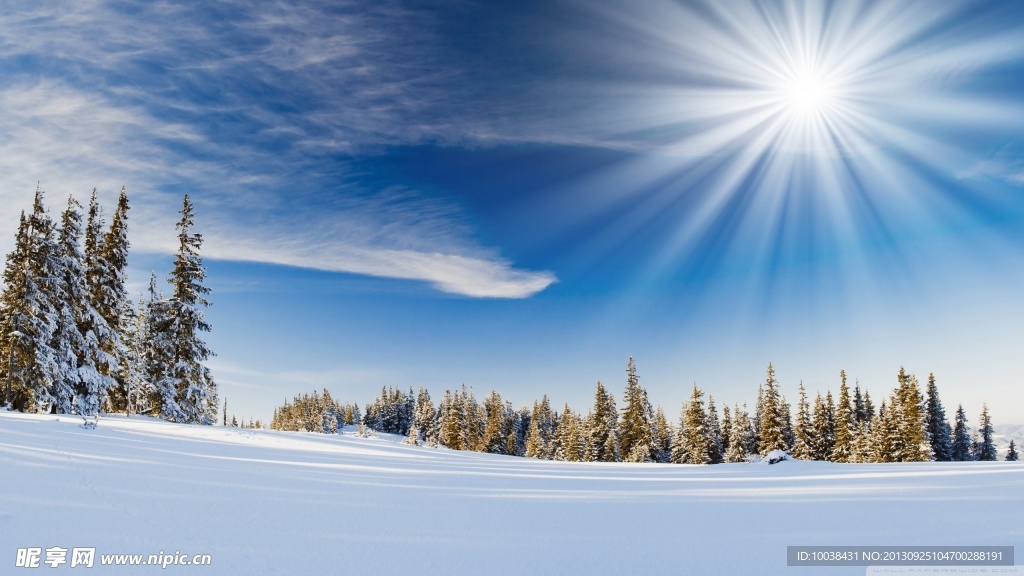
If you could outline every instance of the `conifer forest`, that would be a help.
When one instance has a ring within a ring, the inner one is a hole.
[[[436,404],[425,387],[415,391],[388,387],[361,412],[357,404],[336,402],[328,390],[300,395],[275,409],[271,429],[336,434],[344,425],[357,426],[360,434],[386,433],[405,436],[408,444],[564,461],[706,464],[747,461],[780,450],[794,458],[848,463],[996,460],[992,423],[985,405],[974,430],[969,426],[963,407],[958,406],[952,426],[941,403],[934,374],[930,374],[923,391],[917,377],[901,368],[896,376],[897,386],[876,405],[868,391],[848,384],[845,371],[840,371],[838,395],[817,393],[812,403],[800,382],[795,410],[782,392],[770,363],[752,409],[746,404],[723,404],[720,412],[713,397],[695,385],[677,417],[668,417],[662,406],[653,407],[639,378],[635,361],[630,356],[626,369],[627,379],[621,407],[602,382],[597,382],[594,401],[585,413],[566,405],[560,410],[552,406],[547,396],[518,409],[495,390],[479,401],[471,388],[448,389]],[[1016,449],[1011,445],[1007,460],[1017,460]]]
[[[148,414],[179,423],[211,424],[217,417],[217,388],[205,361],[212,355],[201,336],[210,330],[202,309],[209,304],[203,263],[199,253],[204,238],[194,231],[195,207],[185,195],[176,228],[179,245],[167,282],[172,292],[168,295],[158,288],[155,272],[151,277],[148,295],[133,303],[124,285],[129,253],[128,228],[129,202],[123,187],[108,226],[94,188],[86,208],[71,195],[57,218],[47,208],[43,191],[37,187],[31,209],[21,212],[14,248],[6,257],[0,301],[0,371],[4,404],[19,411],[80,415],[87,418],[100,413]]]

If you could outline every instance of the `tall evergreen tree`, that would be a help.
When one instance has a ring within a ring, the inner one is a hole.
[[[783,428],[783,434],[785,441],[785,451],[790,452],[795,442],[795,433],[792,416],[791,406],[786,399],[785,395],[780,395],[780,416]]]
[[[732,463],[747,462],[748,454],[753,453],[752,447],[754,442],[753,433],[753,427],[745,408],[741,411],[738,405],[734,405],[734,409],[730,433],[729,447],[725,456],[725,460]]]
[[[724,404],[722,409],[723,415],[721,422],[721,434],[723,454],[723,459],[728,451],[732,427],[732,415],[728,405]]]
[[[961,405],[959,405],[955,415],[955,422],[953,431],[952,458],[953,461],[968,461],[973,460],[973,454],[971,437],[965,413]]]
[[[28,219],[24,272],[22,278],[23,288],[17,335],[13,340],[14,346],[20,349],[18,355],[24,362],[17,371],[31,394],[31,407],[36,410],[51,410],[54,406],[54,383],[60,380],[63,363],[68,362],[52,346],[57,329],[57,322],[63,306],[59,289],[60,279],[59,249],[56,237],[56,228],[43,203],[43,191],[37,187],[33,203],[33,210]]]
[[[669,462],[671,451],[671,440],[673,435],[673,431],[666,418],[663,408],[659,405],[655,413],[654,434],[654,443],[655,447],[654,454],[654,462],[665,463]]]
[[[19,410],[28,410],[33,404],[32,392],[24,375],[22,367],[27,365],[31,354],[30,339],[24,337],[22,326],[27,323],[30,308],[27,300],[29,293],[28,263],[31,251],[30,230],[28,220],[22,210],[14,248],[7,256],[3,275],[4,286],[0,299],[0,331],[3,363],[0,368],[5,384],[4,403]]]
[[[803,381],[801,380],[799,384],[799,397],[797,415],[794,432],[795,437],[791,455],[796,459],[810,460],[816,458],[816,452],[814,448],[814,431],[810,414],[810,407],[808,403]]]
[[[607,393],[602,383],[598,381],[595,396],[594,408],[590,415],[589,432],[589,446],[588,461],[607,462],[621,461],[617,428],[617,413],[612,395]]]
[[[151,408],[151,412],[172,420],[179,411],[177,403],[177,388],[171,374],[171,366],[174,360],[175,350],[172,327],[173,323],[172,309],[163,293],[157,290],[155,273],[151,273],[148,292],[148,300],[140,304],[139,316],[142,321],[142,329],[139,334],[146,338],[140,338],[143,360],[144,379],[148,384],[149,397],[144,400]]]
[[[420,387],[416,400],[414,411],[413,426],[416,427],[419,441],[429,446],[436,446],[439,440],[437,414],[428,390],[424,387]],[[345,419],[347,424],[352,422],[349,422],[347,413]]]
[[[711,433],[708,429],[708,416],[704,408],[703,399],[703,393],[695,384],[689,401],[684,404],[681,412],[680,423],[676,436],[676,442],[673,448],[671,459],[673,463],[690,464],[708,464],[712,463]]]
[[[938,394],[934,373],[930,373],[927,386],[925,412],[925,426],[935,461],[952,461],[952,448],[951,429]]]
[[[850,462],[853,450],[855,427],[855,415],[849,392],[845,370],[840,370],[840,379],[841,377],[839,400],[835,413],[834,430],[834,441],[831,453],[831,462]]]
[[[647,397],[647,391],[640,386],[633,357],[629,356],[627,367],[627,384],[625,392],[625,404],[622,410],[621,420],[619,426],[619,440],[621,453],[626,461],[639,462],[652,461],[654,449],[652,434],[652,409]]]
[[[554,437],[556,426],[555,416],[551,408],[549,399],[545,393],[540,402],[535,402],[530,424],[526,447],[526,456],[544,459],[554,459]]]
[[[471,450],[480,451],[484,431],[486,423],[486,417],[476,399],[472,387],[467,391],[466,387],[463,383],[461,398],[463,404],[462,413],[464,420],[461,430],[462,434],[462,444],[466,450]]]
[[[834,444],[834,435],[833,437],[834,424],[832,420],[832,412],[826,399],[822,397],[819,391],[816,397],[813,410],[813,419],[812,426],[814,431],[813,440],[813,459],[818,460],[828,460],[831,456],[832,448]]]
[[[717,410],[713,398],[709,393],[708,400],[706,427],[708,432],[709,442],[708,453],[709,451],[709,463],[716,464],[724,462],[724,457],[725,453],[722,440],[723,432],[717,414]]]
[[[461,412],[462,406],[461,402],[456,401],[451,391],[446,389],[445,394],[439,406],[439,440],[441,444],[454,450],[458,450],[463,449],[461,442],[461,428],[458,413]]]
[[[59,302],[55,307],[57,311],[57,327],[51,345],[59,359],[60,376],[54,383],[55,408],[60,412],[74,412],[87,416],[97,413],[113,379],[101,371],[101,366],[109,366],[114,362],[109,354],[101,348],[101,340],[108,338],[111,332],[104,319],[93,306],[89,297],[83,265],[85,260],[78,242],[82,232],[80,205],[73,197],[69,197],[67,208],[62,214],[58,241],[59,252],[55,269],[57,277],[54,285]]]
[[[782,419],[781,400],[773,366],[770,362],[767,369],[767,377],[763,389],[761,408],[760,435],[758,449],[762,457],[775,449],[787,450],[784,427]]]
[[[177,225],[179,246],[173,269],[168,279],[173,291],[166,305],[168,318],[163,327],[164,335],[173,346],[173,356],[165,378],[169,379],[175,390],[173,411],[163,414],[165,418],[178,422],[211,424],[216,412],[217,389],[209,369],[203,364],[212,354],[200,334],[211,330],[201,309],[210,304],[206,297],[211,290],[203,284],[206,273],[199,253],[203,240],[202,235],[193,232],[195,211],[189,197],[185,195],[180,219]]]
[[[899,416],[894,409],[883,400],[879,407],[879,411],[872,423],[872,462],[897,462],[897,458],[899,441],[898,437],[899,433],[897,420]]]
[[[1012,438],[1009,444],[1007,453],[1005,459],[1007,461],[1019,461],[1019,454],[1015,446],[1015,442]]]
[[[526,448],[527,439],[531,421],[530,413],[530,409],[525,406],[514,412],[512,419],[508,436],[506,440],[506,454],[517,456],[524,456]]]
[[[500,394],[493,390],[485,401],[485,409],[487,418],[481,447],[481,451],[496,454],[504,454],[506,440],[507,440],[505,407]]]
[[[979,420],[979,431],[980,438],[978,443],[977,460],[984,461],[993,461],[997,460],[997,452],[994,444],[993,435],[994,432],[990,416],[988,411],[987,404],[983,404],[983,408]]]
[[[859,385],[859,381],[855,385],[853,399],[854,416],[856,424],[861,427],[870,422],[871,416],[867,412],[863,397]]]
[[[585,443],[582,438],[583,432],[581,418],[570,409],[568,403],[564,407],[556,434],[556,446],[555,459],[573,462],[585,460]]]
[[[864,414],[865,418],[864,423],[869,424],[873,420],[876,413],[875,407],[871,400],[869,392],[866,389],[864,392]]]
[[[894,457],[896,462],[912,462],[927,461],[932,459],[931,449],[928,441],[924,410],[924,401],[915,375],[906,373],[902,366],[898,376],[899,387],[893,395],[890,407],[897,430],[894,449],[896,450]]]
[[[751,423],[753,430],[753,453],[758,453],[761,440],[761,426],[764,400],[764,383],[759,383],[758,388],[753,417],[751,419]]]
[[[85,267],[90,303],[102,319],[105,330],[97,330],[95,335],[104,356],[97,361],[97,369],[108,379],[109,391],[107,407],[118,412],[127,409],[128,382],[124,380],[133,376],[129,368],[122,365],[128,360],[122,357],[132,354],[129,343],[125,341],[125,334],[133,329],[129,326],[136,320],[125,286],[129,244],[127,237],[127,212],[129,208],[124,186],[122,187],[110,229],[102,233],[102,219],[94,188],[91,196],[85,235]]]

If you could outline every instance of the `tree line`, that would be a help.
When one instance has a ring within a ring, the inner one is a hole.
[[[151,275],[148,298],[141,297],[135,306],[124,289],[129,249],[127,230],[129,203],[123,187],[108,228],[94,188],[84,218],[82,204],[72,196],[56,221],[44,204],[44,192],[37,186],[31,212],[21,212],[14,248],[6,257],[0,301],[0,373],[5,407],[22,411],[92,416],[99,412],[148,413],[174,422],[211,424],[216,418],[218,388],[204,363],[212,354],[200,335],[210,330],[201,308],[209,305],[204,266],[199,255],[203,235],[193,232],[194,206],[186,194],[177,224],[179,247],[167,280],[172,291],[168,297],[156,288],[156,274]]]
[[[447,390],[436,406],[428,390],[382,388],[380,396],[367,405],[362,417],[357,405],[334,401],[328,391],[298,396],[275,410],[271,429],[335,433],[345,425],[359,425],[361,435],[367,430],[406,436],[406,443],[553,460],[706,464],[748,461],[753,454],[762,457],[780,449],[799,459],[839,462],[895,462],[997,460],[988,406],[984,404],[977,429],[970,429],[962,406],[958,406],[952,426],[946,416],[933,373],[923,392],[916,376],[900,368],[895,389],[876,407],[869,393],[856,383],[851,391],[845,371],[839,373],[838,395],[829,390],[810,401],[801,381],[795,414],[781,391],[772,363],[768,365],[765,381],[760,384],[752,414],[746,404],[723,405],[720,413],[713,398],[695,385],[676,420],[671,422],[660,405],[654,409],[639,379],[633,357],[628,358],[622,409],[600,380],[597,384],[594,401],[585,415],[566,404],[561,411],[553,409],[546,394],[529,408],[516,409],[495,390],[479,401],[471,388]],[[1019,457],[1012,440],[1006,459],[1015,460]]]

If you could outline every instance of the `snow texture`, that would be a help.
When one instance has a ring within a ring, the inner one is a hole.
[[[564,463],[405,445],[398,435],[358,438],[351,427],[338,436],[176,424],[140,417],[100,417],[96,429],[83,429],[81,417],[0,413],[0,460],[6,497],[0,500],[0,563],[11,571],[17,547],[96,547],[96,554],[175,552],[212,554],[211,567],[171,566],[165,570],[98,566],[89,573],[248,574],[581,574],[864,574],[864,568],[786,568],[786,545],[1012,545],[1024,551],[1024,464],[1003,462],[844,464],[790,460],[778,466],[754,466],[744,463],[709,466],[605,463]],[[74,571],[67,564],[45,573]]]

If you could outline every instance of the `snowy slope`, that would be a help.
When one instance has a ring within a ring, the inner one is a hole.
[[[0,412],[0,467],[4,497],[0,501],[0,574],[12,573],[18,547],[95,547],[99,554],[203,553],[212,555],[212,566],[94,567],[89,574],[444,574],[861,574],[865,568],[786,568],[786,545],[1013,545],[1024,555],[1024,463],[956,463],[843,465],[788,461],[773,466],[740,464],[709,466],[562,463],[404,446],[391,440],[175,425],[143,418],[101,418],[97,430],[82,430],[79,419]],[[16,573],[82,573],[65,565]]]

